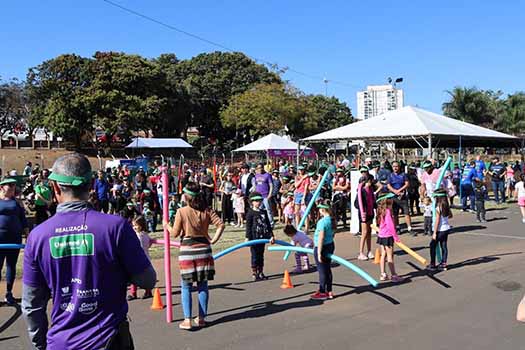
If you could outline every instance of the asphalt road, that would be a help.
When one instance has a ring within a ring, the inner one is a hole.
[[[179,330],[177,326],[182,317],[179,289],[173,288],[175,322],[167,325],[164,312],[149,310],[151,301],[135,300],[130,307],[133,334],[137,349],[243,349],[424,349],[428,350],[449,349],[488,349],[511,350],[525,349],[525,325],[515,322],[516,307],[524,292],[525,226],[521,222],[518,208],[512,205],[506,210],[490,210],[486,215],[490,221],[484,225],[476,223],[472,214],[459,214],[452,221],[454,232],[449,239],[449,271],[428,275],[415,260],[400,252],[396,256],[396,268],[406,279],[402,284],[382,283],[376,288],[368,287],[366,282],[349,270],[340,266],[334,268],[334,291],[337,296],[334,300],[322,302],[309,300],[309,295],[316,290],[317,272],[292,276],[295,289],[280,290],[283,269],[293,269],[293,257],[286,263],[282,262],[282,253],[266,253],[268,281],[251,282],[248,249],[241,250],[217,261],[217,279],[211,285],[209,315],[210,326],[204,329],[190,332]],[[0,349],[29,349],[24,323],[15,308],[4,306],[0,310]],[[336,254],[352,261],[378,279],[379,267],[372,262],[356,262],[358,240],[347,233],[336,237]],[[403,235],[402,241],[428,258],[428,238],[421,236],[414,238]],[[174,274],[174,281],[178,281],[178,275]]]

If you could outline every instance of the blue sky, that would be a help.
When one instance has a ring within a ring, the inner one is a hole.
[[[187,31],[243,52],[316,77],[325,77],[345,84],[328,83],[328,93],[346,101],[356,115],[356,91],[370,84],[383,84],[388,76],[404,78],[405,104],[415,105],[437,112],[441,112],[441,105],[447,98],[446,90],[458,85],[500,90],[509,93],[525,89],[525,50],[524,1],[353,1],[268,0],[264,1],[238,0],[216,1],[134,0],[112,0],[122,5]],[[28,68],[63,53],[75,53],[89,57],[96,51],[114,50],[154,57],[171,51],[184,60],[202,52],[216,51],[215,47],[188,37],[127,13],[100,0],[69,1],[63,0],[47,1],[28,0],[24,1],[1,1],[0,6],[0,76],[4,79],[13,77],[24,78]],[[283,77],[307,93],[325,93],[322,79],[313,79],[290,72]]]

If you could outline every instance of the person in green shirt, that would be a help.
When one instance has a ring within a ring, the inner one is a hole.
[[[47,185],[45,180],[39,175],[36,180],[36,184],[34,188],[35,192],[35,224],[38,225],[43,222],[49,218],[48,209],[51,204],[52,195],[51,190]]]

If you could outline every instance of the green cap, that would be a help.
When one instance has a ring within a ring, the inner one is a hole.
[[[330,206],[329,206],[325,204],[319,204],[318,203],[317,208],[322,209],[330,209]]]
[[[306,168],[302,165],[300,165],[296,168],[299,170],[303,170]]]
[[[7,178],[4,178],[1,182],[0,180],[0,185],[4,185],[13,183],[17,183],[17,181],[15,179],[6,177]]]
[[[315,175],[317,173],[314,171],[312,172],[308,172],[307,175],[310,176],[310,177]]]
[[[428,168],[428,167],[432,166],[432,165],[431,161],[427,160],[423,162],[421,167],[424,169]]]
[[[395,197],[396,196],[392,193],[389,193],[379,196],[377,200],[375,201],[378,202]]]
[[[432,193],[432,197],[446,197],[447,195],[447,193],[443,190],[438,189],[437,191],[436,189],[436,191]]]
[[[128,206],[132,206],[135,205],[131,202],[127,202],[126,205]]]
[[[361,166],[363,167],[360,167],[359,171],[362,172],[368,172],[369,170],[370,169],[366,166]]]
[[[55,171],[49,175],[48,179],[56,182],[60,184],[72,186],[80,186],[84,184],[90,183],[92,179],[92,173],[90,172],[83,176],[70,176],[59,174],[58,175]]]
[[[337,167],[336,172],[340,172],[343,173],[346,171],[342,168],[338,168]]]
[[[251,198],[250,196],[250,201],[262,201],[263,199],[263,197],[261,196],[252,196]]]

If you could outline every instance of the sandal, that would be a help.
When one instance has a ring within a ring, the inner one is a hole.
[[[205,320],[205,319],[199,317],[195,317],[193,321],[194,321],[195,325],[201,328],[202,328],[206,327],[207,323]]]
[[[186,330],[190,330],[192,329],[192,325],[191,320],[185,320],[179,324],[179,329]]]

